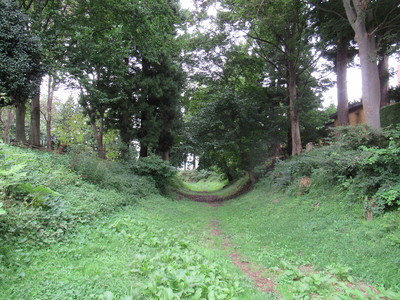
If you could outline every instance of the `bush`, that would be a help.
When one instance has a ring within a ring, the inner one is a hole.
[[[171,166],[169,162],[163,160],[159,157],[152,154],[151,156],[139,159],[138,161],[133,164],[132,169],[134,173],[141,176],[145,176],[149,177],[153,179],[157,188],[162,192],[166,191],[167,187],[173,184],[173,180],[176,176],[177,172],[176,169]]]
[[[381,108],[381,123],[382,127],[395,126],[399,123],[400,123],[400,103],[397,103],[392,105],[386,106]]]
[[[179,174],[183,181],[191,182],[208,181],[222,181],[225,179],[223,175],[211,170],[207,170],[204,169],[200,170],[185,170],[180,172]]]
[[[94,153],[90,152],[72,150],[67,156],[71,167],[75,172],[81,175],[82,179],[94,184],[100,185],[104,188],[116,189],[118,191],[140,197],[148,195],[152,193],[157,193],[157,190],[153,181],[147,178],[141,177],[130,169],[129,165],[121,162],[109,161],[98,158]]]
[[[39,151],[35,151],[6,146],[1,146],[2,162],[0,169],[0,195],[3,208],[0,210],[0,238],[14,241],[25,240],[36,244],[49,243],[63,239],[65,233],[74,229],[79,223],[85,223],[112,212],[123,206],[133,204],[137,198],[158,192],[152,179],[134,174],[128,165],[102,160],[84,151],[76,151],[70,154],[62,155],[56,155]],[[1,214],[5,210],[7,214]]]
[[[340,128],[335,132],[330,145],[322,147],[285,161],[277,162],[275,169],[268,175],[273,185],[281,188],[294,187],[288,190],[298,190],[299,181],[301,177],[311,177],[312,187],[320,187],[326,184],[328,188],[334,185],[339,186],[347,192],[347,199],[354,201],[362,201],[367,200],[367,207],[371,206],[376,214],[388,208],[400,206],[400,195],[398,183],[400,179],[400,128],[382,131],[372,130],[365,126],[351,126]]]

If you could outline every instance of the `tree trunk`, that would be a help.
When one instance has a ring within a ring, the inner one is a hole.
[[[169,161],[170,159],[170,152],[168,151],[163,151],[161,156],[164,161]]]
[[[377,64],[376,45],[375,35],[367,31],[367,22],[370,17],[367,10],[368,1],[356,0],[342,0],[346,11],[347,17],[355,33],[355,39],[359,47],[359,51],[362,79],[362,98],[365,117],[367,124],[373,128],[380,128],[380,85],[378,68]],[[369,28],[371,31],[375,28]]]
[[[376,50],[375,37],[369,35],[366,31],[362,34],[358,34],[357,41],[359,48],[362,78],[362,95],[364,112],[367,124],[374,128],[381,128],[380,119],[380,85],[378,68],[376,62]]]
[[[93,131],[97,144],[98,153],[98,157],[102,159],[106,159],[106,155],[104,147],[103,138],[103,116],[101,116],[100,119],[100,125],[101,126],[97,127],[96,121],[94,117],[91,118],[91,123]]]
[[[25,123],[26,108],[25,103],[23,103],[19,101],[16,105],[16,142],[19,143],[26,143]]]
[[[10,142],[9,134],[11,126],[15,116],[12,108],[8,108],[7,110],[6,108],[7,114],[7,118],[5,122],[4,123],[3,140],[5,144],[9,144]]]
[[[300,132],[299,117],[297,103],[297,98],[296,75],[296,70],[294,62],[290,61],[288,64],[288,77],[289,103],[289,115],[291,127],[292,152],[293,156],[300,154],[302,149],[301,142]]]
[[[381,107],[385,106],[389,104],[388,98],[389,88],[389,76],[390,78],[389,69],[389,56],[387,55],[383,52],[384,53],[381,53],[378,65],[378,69],[380,82],[380,105]]]
[[[146,157],[148,157],[148,146],[141,143],[140,147],[140,151],[139,155],[141,158]]]
[[[121,121],[120,134],[122,142],[125,147],[125,148],[122,149],[121,154],[122,158],[126,160],[129,158],[129,149],[131,138],[129,133],[129,129],[131,125],[129,119],[130,121],[130,117],[128,113],[123,112],[121,116]]]
[[[349,125],[348,105],[347,82],[347,67],[348,43],[346,40],[340,39],[337,44],[336,74],[337,76],[337,92],[338,106],[337,110],[338,120],[338,126],[345,126]]]
[[[255,175],[253,171],[252,170],[248,170],[246,171],[249,177],[250,181],[252,184],[256,183],[257,180]]]
[[[51,150],[52,148],[52,136],[51,132],[52,120],[52,109],[54,93],[54,85],[55,87],[53,76],[49,75],[47,104],[47,110],[46,129],[46,133],[47,149]]]
[[[41,143],[40,142],[40,85],[37,90],[35,95],[33,97],[31,103],[31,115],[30,126],[29,143],[30,145],[39,147]]]

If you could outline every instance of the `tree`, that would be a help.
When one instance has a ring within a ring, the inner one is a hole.
[[[337,93],[337,102],[338,124],[341,126],[349,125],[348,110],[347,77],[347,66],[356,54],[353,47],[350,46],[350,42],[353,40],[354,34],[350,25],[347,21],[346,13],[341,0],[333,1],[316,0],[310,2],[314,5],[313,16],[319,39],[318,47],[324,57],[333,62],[336,75]]]
[[[8,107],[9,108],[3,108],[0,112],[0,123],[2,124],[3,130],[3,142],[7,144],[10,143],[10,130],[12,126],[13,121],[15,116],[14,112],[12,108]]]
[[[20,9],[30,16],[30,21],[29,26],[33,34],[39,36],[41,41],[41,56],[39,62],[49,74],[49,66],[54,64],[56,60],[54,56],[49,57],[49,53],[53,53],[59,50],[58,44],[54,35],[55,18],[58,18],[65,12],[60,8],[63,1],[59,0],[52,1],[30,0],[16,0]],[[40,105],[40,84],[36,88],[36,89],[31,99],[30,110],[29,144],[36,146],[40,146],[40,118],[41,114]],[[39,79],[40,83],[45,73],[45,70]]]
[[[343,0],[343,2],[348,20],[355,33],[355,39],[358,44],[362,77],[362,97],[366,120],[367,124],[374,128],[380,128],[380,116],[379,112],[381,99],[381,87],[377,63],[378,59],[377,55],[378,51],[377,44],[377,36],[382,29],[386,27],[389,23],[395,22],[399,19],[398,6],[395,1],[384,0],[380,2],[368,0]],[[384,18],[381,23],[377,23],[375,17],[380,9],[384,13]]]
[[[278,77],[284,77],[287,85],[288,115],[290,122],[290,126],[292,150],[292,155],[296,155],[301,152],[302,146],[300,132],[298,97],[298,79],[301,74],[308,74],[311,78],[311,74],[316,61],[311,53],[311,46],[310,41],[311,33],[308,29],[310,11],[308,6],[301,1],[287,0],[289,1],[256,1],[228,0],[224,1],[232,11],[236,13],[241,23],[250,24],[248,30],[248,36],[254,40],[254,48],[261,57],[276,70]]]
[[[8,95],[10,100],[7,105],[16,105],[16,142],[26,143],[25,124],[26,100],[35,93],[38,89],[43,71],[40,63],[41,55],[41,51],[39,38],[30,31],[29,27],[30,19],[23,13],[12,3],[6,0],[0,0],[0,18],[2,21],[0,24],[0,92]]]

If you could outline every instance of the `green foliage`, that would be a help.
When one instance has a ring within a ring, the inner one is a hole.
[[[40,244],[54,243],[64,238],[66,232],[73,231],[79,224],[88,222],[98,217],[112,212],[121,207],[132,204],[140,197],[158,192],[153,183],[146,178],[138,176],[132,173],[127,166],[117,163],[101,160],[88,153],[75,153],[59,156],[47,153],[29,151],[1,145],[2,154],[0,172],[0,191],[7,214],[2,216],[0,223],[0,233],[5,240],[17,240],[21,239]],[[71,173],[71,167],[77,171]]]
[[[226,265],[223,260],[205,254],[203,250],[197,246],[198,240],[193,236],[169,228],[174,225],[174,220],[157,208],[167,203],[164,207],[168,210],[174,202],[164,198],[157,196],[143,202],[153,204],[155,209],[150,210],[145,206],[130,207],[112,216],[100,217],[95,224],[81,226],[79,232],[70,240],[64,243],[34,250],[21,243],[17,245],[19,250],[11,255],[19,264],[11,264],[5,269],[0,270],[0,274],[4,276],[0,285],[0,293],[9,299],[24,298],[63,299],[66,295],[86,299],[236,299],[240,299],[245,286]],[[171,226],[164,226],[156,222],[166,217]],[[39,272],[43,267],[47,272]],[[52,276],[48,277],[49,272]]]
[[[397,183],[400,179],[400,131],[394,129],[383,131],[372,130],[365,126],[350,126],[337,129],[330,144],[286,161],[277,162],[275,170],[270,174],[275,185],[283,187],[291,186],[297,191],[300,178],[306,176],[311,178],[312,186],[318,187],[323,186],[329,186],[334,183],[344,189],[347,193],[347,198],[353,201],[363,201],[367,198],[366,209],[371,210],[377,215],[389,207],[399,207],[399,193]]]
[[[87,124],[88,120],[83,114],[82,108],[78,106],[75,102],[73,98],[69,98],[66,102],[61,105],[59,112],[56,116],[54,122],[54,127],[55,127],[53,132],[57,139],[61,144],[68,145],[84,144],[93,139],[93,134],[90,130],[90,128]]]
[[[197,182],[202,180],[207,181],[217,181],[224,180],[224,176],[223,175],[211,170],[201,169],[203,170],[186,170],[179,172],[179,176],[185,181],[190,182]]]
[[[95,153],[89,151],[83,147],[72,147],[67,157],[71,168],[85,180],[89,182],[104,187],[102,188],[114,189],[120,192],[140,197],[152,193],[157,193],[153,183],[147,179],[137,175],[143,175],[147,176],[150,174],[141,174],[133,172],[130,170],[129,166],[121,162],[109,161],[98,158]],[[159,170],[160,174],[167,169]],[[157,173],[158,169],[153,171]]]
[[[163,160],[159,157],[155,155],[150,155],[149,157],[141,158],[136,162],[135,161],[131,167],[134,173],[141,176],[146,176],[152,178],[156,186],[161,192],[165,192],[169,185],[171,185],[177,173],[176,169],[171,166],[169,162]]]
[[[382,127],[395,126],[399,123],[400,123],[400,117],[399,119],[400,111],[400,103],[396,103],[391,105],[382,107],[380,111],[381,119],[381,125]]]
[[[0,19],[2,20],[0,26],[0,94],[4,93],[9,96],[13,102],[24,103],[27,99],[35,90],[40,83],[41,75],[43,71],[40,64],[41,52],[39,38],[32,33],[29,25],[31,21],[24,13],[19,10],[14,2],[6,0],[0,0]]]

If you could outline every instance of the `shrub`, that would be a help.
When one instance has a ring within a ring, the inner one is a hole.
[[[176,169],[171,166],[169,162],[163,160],[159,157],[152,154],[151,156],[139,159],[138,161],[133,164],[132,169],[135,174],[142,176],[147,176],[153,179],[157,188],[164,193],[169,185],[173,184],[173,180],[177,173]]]
[[[399,123],[400,123],[400,103],[396,103],[396,104],[389,105],[381,108],[381,123],[382,127],[395,126]],[[400,89],[397,90],[400,91]],[[400,94],[399,91],[398,94]]]
[[[197,170],[185,170],[180,172],[179,174],[182,179],[183,180],[189,182],[208,181],[222,181],[225,179],[223,175],[214,171],[205,169],[199,170],[195,169]]]
[[[365,126],[350,126],[339,128],[331,140],[331,144],[293,158],[289,160],[278,162],[274,170],[270,173],[269,177],[273,185],[280,188],[292,186],[291,190],[298,190],[298,180],[302,177],[310,177],[314,187],[337,185],[347,192],[347,199],[354,201],[367,200],[367,205],[376,213],[382,212],[386,208],[400,206],[400,195],[398,182],[400,182],[400,128],[381,131],[372,130]]]
[[[148,178],[141,177],[130,169],[129,165],[121,162],[109,161],[98,158],[94,153],[83,151],[75,151],[73,150],[67,155],[71,168],[83,178],[84,180],[94,184],[100,185],[104,188],[111,188],[124,193],[128,193],[139,197],[148,195],[152,193],[157,193],[154,182]]]

